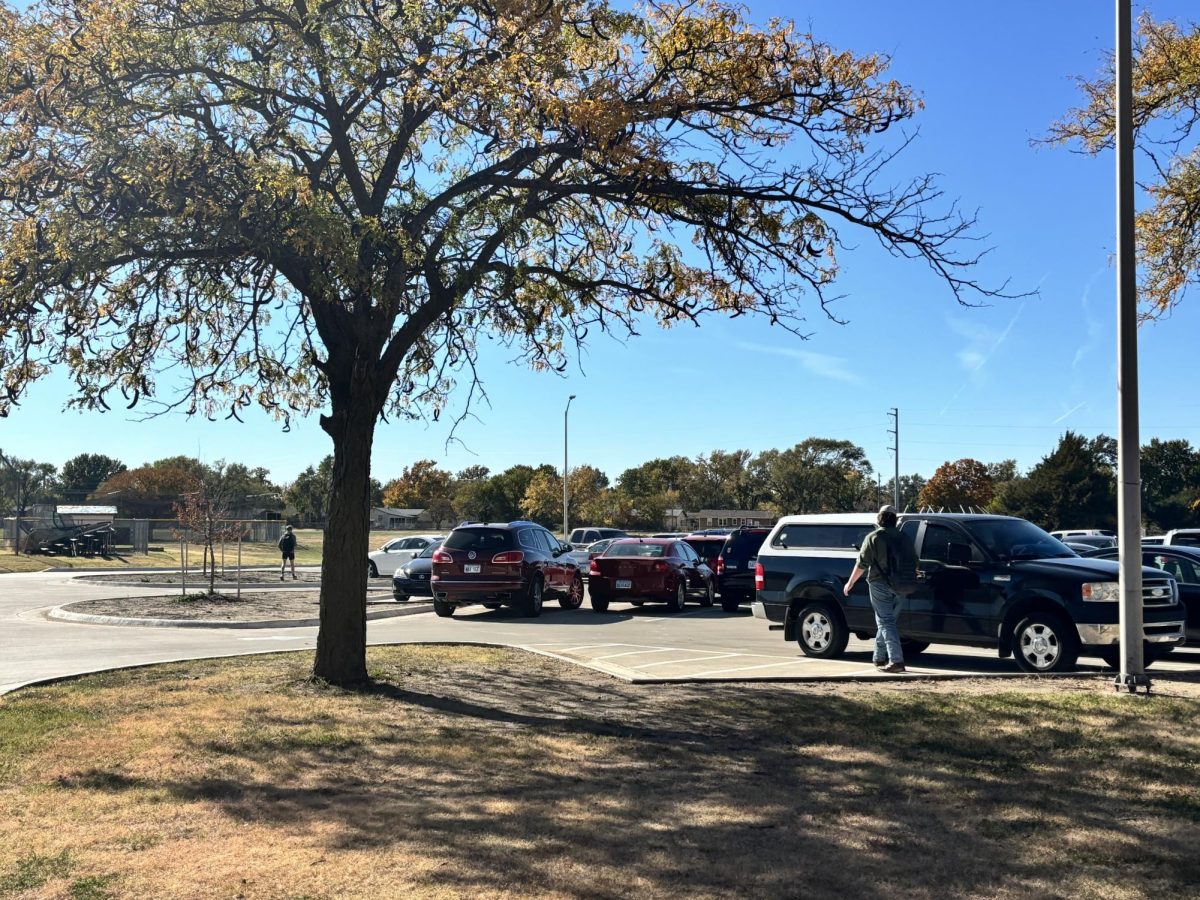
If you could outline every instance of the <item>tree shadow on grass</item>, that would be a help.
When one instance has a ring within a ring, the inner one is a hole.
[[[95,769],[74,786],[103,791],[164,788],[180,801],[217,803],[231,817],[288,828],[337,825],[330,850],[376,848],[443,860],[428,876],[430,887],[466,894],[492,891],[602,898],[653,896],[858,897],[1073,894],[1120,888],[1149,893],[1187,893],[1200,877],[1193,836],[1200,819],[1200,796],[1193,775],[1200,763],[1193,713],[1173,709],[1169,733],[1147,733],[1137,706],[1051,703],[1032,695],[959,696],[917,689],[841,694],[711,685],[643,688],[590,678],[563,680],[564,666],[524,657],[519,669],[409,675],[400,685],[381,680],[352,698],[371,705],[374,725],[339,743],[335,720],[317,723],[304,712],[261,715],[242,732],[201,739],[192,749],[213,759],[212,773],[180,780],[137,780]]]

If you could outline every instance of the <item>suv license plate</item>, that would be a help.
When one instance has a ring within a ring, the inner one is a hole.
[[[616,589],[631,589],[631,579],[617,579],[615,583]]]
[[[465,564],[463,568],[464,573],[468,574],[481,573],[481,564]]]

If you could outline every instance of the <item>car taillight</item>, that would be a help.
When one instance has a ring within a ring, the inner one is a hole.
[[[716,564],[716,569],[715,567],[716,574],[720,575],[723,574],[725,567],[725,563],[722,555],[717,557]]]
[[[440,549],[435,551],[431,558],[433,563],[449,563],[453,562],[453,558],[451,554],[444,550]]]
[[[492,560],[492,564],[513,564],[522,562],[524,558],[523,551],[518,550],[501,552],[495,555]]]
[[[764,590],[764,569],[762,563],[760,562],[755,565],[755,590]]]
[[[601,573],[597,560],[594,558],[589,560],[589,575],[599,576]]]
[[[658,572],[665,572],[669,570],[669,565],[664,561],[658,561],[653,564],[653,571]]]

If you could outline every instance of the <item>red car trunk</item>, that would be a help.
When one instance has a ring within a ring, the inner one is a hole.
[[[674,590],[679,577],[666,558],[623,556],[611,557],[607,555],[591,559],[589,576],[593,591],[597,590],[613,595],[645,596],[671,594]]]

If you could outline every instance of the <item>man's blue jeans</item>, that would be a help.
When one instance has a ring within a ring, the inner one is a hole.
[[[873,658],[876,663],[886,661],[895,664],[904,663],[897,621],[903,597],[894,593],[884,580],[868,583],[869,593],[876,620],[877,628],[876,640]]]

